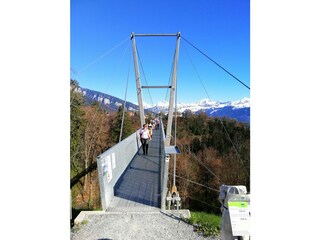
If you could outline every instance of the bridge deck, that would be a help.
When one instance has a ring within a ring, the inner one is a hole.
[[[120,178],[114,188],[115,194],[114,198],[111,201],[108,211],[123,211],[138,210],[140,211],[159,210],[161,202],[160,177],[160,168],[161,164],[160,153],[160,130],[153,130],[153,139],[149,143],[148,155],[143,155],[142,146],[131,162],[126,170]]]

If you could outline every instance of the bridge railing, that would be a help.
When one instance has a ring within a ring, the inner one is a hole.
[[[101,201],[102,207],[104,211],[109,207],[111,200],[114,195],[114,187],[118,180],[140,148],[141,144],[139,140],[139,130],[109,149],[97,157],[97,164],[99,180],[100,187]]]

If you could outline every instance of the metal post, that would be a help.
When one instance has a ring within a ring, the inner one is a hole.
[[[176,155],[174,155],[174,166],[173,181],[173,186],[176,186]]]
[[[138,99],[138,103],[140,111],[140,116],[141,128],[145,122],[143,104],[142,99],[141,86],[140,81],[139,68],[137,58],[136,46],[135,39],[135,35],[132,31],[131,36],[132,44],[134,60],[135,73],[136,81],[137,95]]]
[[[166,137],[165,146],[169,146],[170,145],[171,133],[172,126],[173,112],[173,106],[175,95],[176,86],[177,70],[177,66],[179,53],[180,37],[180,32],[178,32],[177,37],[175,54],[174,61],[173,75],[172,80],[169,105],[168,113],[168,117],[167,130]]]
[[[176,139],[177,139],[176,135],[177,131],[177,94],[178,86],[176,82],[175,102],[175,126],[174,141],[174,145],[177,146],[177,144]],[[173,182],[173,186],[176,186],[176,155],[174,155],[174,169]]]

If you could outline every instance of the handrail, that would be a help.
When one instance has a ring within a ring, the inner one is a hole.
[[[111,199],[114,195],[114,187],[121,176],[133,158],[137,153],[141,145],[139,138],[138,130],[125,139],[120,142],[109,149],[97,157],[97,161],[99,181],[100,188],[101,202],[103,210],[106,210],[109,206]]]

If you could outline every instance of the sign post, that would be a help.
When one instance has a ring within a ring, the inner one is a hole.
[[[228,200],[228,206],[232,231],[232,235],[235,236],[250,236],[250,210],[249,206],[250,200],[248,196],[247,195],[243,195],[231,194]]]

